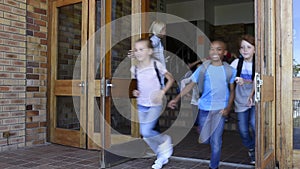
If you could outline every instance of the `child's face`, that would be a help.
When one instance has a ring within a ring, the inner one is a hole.
[[[243,41],[242,39],[241,44],[239,51],[242,56],[246,59],[252,59],[255,52],[255,47],[251,44],[248,42],[244,40]]]
[[[221,60],[222,62],[224,55],[228,54],[227,53],[227,50],[225,48],[225,44],[221,42],[217,41],[213,42],[212,42],[210,47],[209,54],[211,60],[213,61],[217,61]]]
[[[147,42],[142,41],[140,42],[135,43],[134,54],[136,58],[138,61],[142,61],[151,56],[153,51],[152,50],[152,49],[147,46]]]

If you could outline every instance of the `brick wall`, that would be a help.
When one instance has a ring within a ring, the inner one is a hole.
[[[0,151],[22,147],[25,145],[25,119],[26,75],[26,4],[25,0],[0,0]],[[8,138],[3,137],[5,132],[9,132]]]
[[[36,144],[42,144],[46,142],[47,123],[46,114],[46,94],[47,88],[46,84],[47,76],[47,21],[47,8],[48,8],[46,0],[27,0],[27,14],[26,19],[27,23],[26,38],[27,42],[26,65],[26,146],[30,146]]]

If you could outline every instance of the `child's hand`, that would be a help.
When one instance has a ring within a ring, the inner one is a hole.
[[[243,85],[244,83],[244,82],[243,78],[239,77],[237,77],[236,76],[235,81],[238,85]]]
[[[250,107],[253,105],[253,101],[252,97],[248,97],[248,99],[247,106]]]
[[[132,58],[134,58],[135,57],[134,52],[133,50],[129,50],[127,56],[127,57]]]
[[[138,90],[133,90],[132,93],[134,97],[138,97],[140,93]]]
[[[168,103],[168,107],[172,109],[175,109],[177,105],[177,101],[173,100],[172,100]]]

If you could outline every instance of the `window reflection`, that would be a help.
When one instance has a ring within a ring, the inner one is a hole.
[[[295,78],[299,78],[300,76],[300,47],[299,49],[300,43],[300,10],[295,7],[300,7],[300,1],[298,0],[294,0],[293,3],[293,77]],[[294,149],[300,149],[300,100],[294,100],[293,103],[293,145]]]

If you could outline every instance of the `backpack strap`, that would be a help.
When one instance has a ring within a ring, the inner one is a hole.
[[[160,84],[162,90],[163,86],[162,81],[161,82],[161,77],[159,71],[157,67],[156,61],[154,61],[154,66],[156,74]]]
[[[227,84],[230,84],[230,80],[232,76],[232,68],[227,62],[223,62],[224,68],[225,68],[226,80]]]
[[[198,87],[199,93],[200,98],[201,96],[203,91],[204,81],[205,74],[208,68],[211,63],[211,61],[209,60],[207,61],[205,61],[202,65],[201,69],[199,73]],[[223,62],[224,67],[225,71],[226,79],[227,84],[230,84],[230,80],[232,76],[232,68],[227,62]]]
[[[245,57],[240,56],[239,59],[237,66],[237,72],[236,77],[240,77],[242,69],[244,58]]]
[[[211,62],[212,61],[208,60],[204,62],[203,63],[201,69],[199,73],[198,87],[199,95],[200,96],[202,95],[204,83],[204,77],[206,72],[208,68],[211,63]]]

